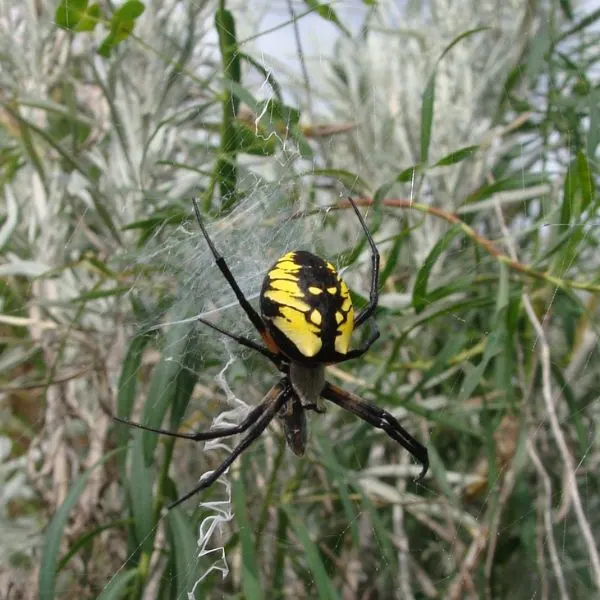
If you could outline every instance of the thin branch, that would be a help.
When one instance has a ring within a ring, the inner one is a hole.
[[[552,486],[550,478],[545,470],[541,461],[535,450],[532,440],[528,438],[527,443],[527,449],[530,457],[536,469],[544,487],[545,505],[543,512],[543,520],[546,533],[548,550],[560,592],[562,600],[569,600],[563,573],[554,538],[552,518]]]
[[[496,247],[493,242],[480,235],[456,215],[438,208],[413,201],[409,199],[386,198],[381,201],[382,205],[395,208],[408,209],[435,216],[459,227],[468,238],[485,250],[499,262],[505,264],[511,269],[529,277],[547,282],[560,289],[575,289],[593,292],[600,292],[600,285],[592,282],[581,282],[557,277],[547,272],[538,271],[527,265],[512,259]],[[373,199],[364,197],[354,199],[356,204],[363,206],[369,206],[373,205]],[[342,200],[333,208],[351,208],[350,202]]]
[[[561,429],[556,411],[556,407],[552,396],[551,381],[551,362],[550,349],[542,326],[539,321],[528,296],[523,294],[523,304],[537,335],[542,369],[542,391],[552,433],[557,445],[566,470],[566,479],[569,493],[571,497],[576,517],[586,545],[596,586],[600,591],[600,560],[591,529],[583,508],[577,483],[574,462]]]

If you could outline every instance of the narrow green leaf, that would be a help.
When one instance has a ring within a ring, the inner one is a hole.
[[[55,23],[60,27],[69,30],[74,30],[81,19],[82,15],[86,10],[88,4],[88,0],[62,0],[55,12]]]
[[[241,474],[233,481],[232,492],[232,498],[235,511],[235,515],[241,546],[242,574],[242,581],[243,597],[248,600],[260,600],[264,598],[261,581],[260,571],[258,566],[257,559],[251,534],[251,528],[248,516],[247,503],[248,499],[245,493],[245,488]]]
[[[286,512],[291,526],[303,547],[303,553],[309,568],[316,587],[319,599],[328,600],[339,600],[339,596],[334,589],[329,578],[319,550],[316,544],[311,540],[309,532],[302,517],[292,509],[291,505],[287,505],[283,508]]]
[[[581,195],[581,212],[586,211],[594,199],[595,197],[595,179],[590,164],[586,155],[582,150],[579,150],[576,157],[578,174],[578,182]]]
[[[316,13],[322,18],[335,24],[346,36],[350,38],[351,34],[342,23],[333,9],[331,4],[322,4],[315,0],[305,0],[305,3]]]
[[[287,532],[289,520],[286,512],[280,508],[277,511],[277,519],[275,539],[278,541],[275,545],[275,554],[273,570],[272,583],[270,589],[273,593],[283,595],[282,591],[285,584],[285,574],[287,539]]]
[[[165,338],[164,347],[159,362],[153,369],[148,392],[141,418],[141,423],[153,427],[160,427],[168,408],[173,405],[177,390],[177,382],[179,374],[185,363],[186,354],[193,325],[186,322],[169,328]],[[144,452],[146,463],[150,465],[158,440],[158,436],[151,432],[144,432]],[[187,310],[184,309],[173,315],[173,321],[177,322],[192,316],[196,313],[191,307]]]
[[[137,385],[137,380],[143,353],[152,336],[145,335],[137,335],[131,341],[122,366],[118,384],[117,407],[117,416],[126,419],[130,419],[135,400]],[[130,434],[130,428],[124,425],[117,425],[117,445],[122,446],[126,444]]]
[[[128,0],[115,11],[112,18],[112,22],[116,24],[122,21],[127,21],[134,20],[143,14],[145,7],[141,1],[137,0]]]
[[[168,534],[171,548],[175,555],[174,563],[177,592],[176,598],[186,598],[193,586],[195,581],[199,578],[197,558],[197,548],[196,529],[193,522],[189,520],[185,514],[179,507],[175,507],[167,513]],[[195,599],[199,600],[197,589]]]
[[[427,85],[423,94],[421,110],[420,152],[420,161],[424,164],[428,164],[429,154],[429,149],[431,137],[434,105],[435,87],[437,69],[437,65],[428,81]]]
[[[57,570],[59,571],[63,570],[73,557],[83,548],[89,545],[90,547],[96,537],[101,533],[109,529],[122,528],[130,523],[130,519],[120,519],[120,520],[107,523],[94,528],[80,536],[70,547],[68,551],[62,559],[61,559]]]
[[[416,178],[416,176],[423,172],[423,165],[419,163],[419,164],[411,166],[404,170],[396,177],[396,181],[402,183],[412,181]]]
[[[506,333],[503,327],[492,331],[488,337],[485,349],[481,360],[477,366],[470,369],[466,376],[456,401],[456,403],[460,405],[468,400],[482,380],[484,373],[490,361],[499,353],[503,350]]]
[[[434,444],[431,444],[428,449],[429,453],[430,467],[431,472],[435,480],[438,484],[445,497],[451,500],[453,504],[458,504],[459,500],[454,492],[449,482],[446,469],[442,459],[436,449]]]
[[[451,49],[461,41],[466,38],[477,33],[488,29],[488,27],[479,27],[464,32],[452,40],[450,44],[445,48],[438,59],[424,91],[422,100],[421,113],[420,146],[420,161],[424,164],[428,164],[434,110],[435,88],[437,69],[440,61],[449,53]]]
[[[76,505],[87,484],[88,480],[94,469],[103,464],[124,449],[120,448],[108,453],[92,466],[80,475],[71,486],[63,503],[54,514],[45,534],[40,566],[39,581],[39,600],[52,600],[55,596],[56,577],[59,560],[61,539],[71,511]]]
[[[435,358],[431,366],[411,389],[408,394],[405,394],[401,399],[401,405],[411,412],[415,412],[416,405],[411,402],[412,398],[424,389],[430,380],[444,371],[448,366],[450,360],[458,354],[463,347],[466,341],[466,333],[461,331],[454,335],[448,337],[440,351],[436,353]],[[422,416],[429,416],[419,411],[416,413]]]
[[[573,35],[592,25],[597,21],[600,20],[600,9],[596,9],[596,10],[583,17],[581,20],[570,29],[560,36],[556,43],[565,39],[568,37]]]
[[[137,542],[143,552],[151,552],[154,541],[153,531],[154,527],[152,510],[153,506],[153,496],[152,491],[153,479],[152,467],[145,462],[143,443],[144,436],[142,430],[136,429],[133,432],[133,443],[131,447],[131,466],[127,483]]]
[[[434,167],[441,166],[447,166],[455,164],[461,161],[471,157],[475,154],[479,147],[478,145],[473,145],[462,148],[447,155],[438,161],[433,165]]]
[[[588,96],[589,104],[589,125],[586,143],[586,150],[587,156],[595,156],[596,149],[600,141],[600,90],[596,89],[591,89]]]
[[[236,147],[240,152],[257,156],[271,156],[276,152],[278,143],[276,137],[269,134],[254,127],[250,127],[245,123],[238,121],[234,121],[232,125],[235,131],[236,139]]]
[[[417,274],[414,285],[412,298],[414,310],[418,313],[422,312],[428,305],[427,288],[429,277],[434,266],[437,260],[448,247],[460,231],[460,226],[454,226],[437,242],[430,252],[427,258]]]
[[[482,26],[480,27],[474,28],[466,31],[460,34],[450,42],[450,43],[444,50],[440,56],[438,62],[442,60],[450,51],[452,48],[464,39],[473,35],[480,32],[485,31],[491,28],[487,26]]]
[[[361,193],[365,192],[370,189],[369,185],[355,173],[343,169],[325,168],[315,168],[300,174],[300,176],[316,176],[329,177],[342,183],[348,190],[350,194]]]
[[[95,28],[101,21],[102,16],[99,4],[95,3],[86,8],[85,12],[81,14],[79,21],[74,30],[78,32],[86,32],[93,31]]]
[[[110,30],[109,34],[103,40],[97,52],[102,56],[109,57],[113,48],[130,36],[135,26],[135,19],[139,17],[144,11],[145,7],[143,3],[137,0],[129,0],[116,10],[111,19]]]
[[[491,184],[486,184],[465,198],[463,204],[472,204],[486,199],[499,192],[513,190],[519,190],[543,184],[549,183],[549,177],[542,173],[519,173],[496,181]]]
[[[497,297],[496,310],[496,314],[499,314],[507,308],[509,303],[509,270],[507,265],[501,262],[500,267],[500,273]]]
[[[531,40],[525,71],[528,77],[533,81],[542,71],[546,63],[548,54],[551,50],[552,42],[549,29],[549,25],[542,21],[541,25],[536,34]]]
[[[129,583],[133,581],[137,574],[135,568],[117,573],[109,582],[102,591],[96,600],[122,600],[124,597]]]
[[[570,0],[559,0],[559,3],[562,11],[565,17],[569,20],[573,20],[574,15],[572,6]]]

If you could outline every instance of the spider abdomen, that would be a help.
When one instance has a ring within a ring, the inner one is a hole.
[[[333,361],[348,353],[354,324],[354,312],[348,288],[331,263],[311,253],[304,251],[294,251],[283,255],[268,272],[263,283],[260,299],[262,317],[271,336],[281,351],[292,361],[310,363]]]

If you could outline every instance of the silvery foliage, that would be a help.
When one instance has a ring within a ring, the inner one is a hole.
[[[481,145],[476,160],[431,171],[419,187],[419,180],[393,189],[389,195],[421,201],[451,211],[464,196],[482,184],[484,175],[500,145],[492,126],[492,118],[503,93],[502,84],[519,57],[528,38],[523,32],[528,4],[518,0],[490,0],[479,2],[468,0],[432,0],[426,3],[418,2],[401,3],[381,2],[371,15],[368,36],[364,44],[343,38],[338,43],[334,61],[325,67],[323,78],[331,104],[332,116],[358,124],[348,142],[338,142],[332,150],[339,162],[371,183],[374,189],[397,176],[401,171],[420,162],[420,135],[423,92],[443,50],[461,34],[479,27],[489,28],[460,40],[437,66],[432,134],[429,150],[429,164],[465,146]],[[429,218],[411,234],[414,261],[420,265],[447,226],[444,222]]]
[[[211,76],[214,45],[201,42],[210,24],[211,14],[200,1],[183,4],[175,0],[148,4],[134,31],[143,40],[151,40],[151,48],[130,40],[108,61],[95,53],[106,30],[74,34],[58,29],[54,22],[55,3],[0,1],[0,99],[16,114],[0,109],[0,150],[17,149],[24,159],[14,178],[0,189],[6,218],[0,230],[0,275],[32,278],[24,325],[33,348],[41,352],[57,377],[73,372],[90,361],[103,360],[113,391],[125,348],[128,303],[119,298],[101,298],[82,305],[71,301],[94,289],[99,281],[98,272],[80,259],[89,248],[107,263],[135,241],[135,232],[121,232],[121,227],[167,205],[199,183],[200,174],[158,165],[158,161],[175,161],[201,165],[213,159],[206,150],[209,139],[190,109],[213,97],[202,88]],[[65,418],[64,399],[90,424],[97,420],[100,399],[106,400],[107,387],[98,384],[93,367],[87,375],[67,381],[58,393],[57,385],[48,387],[47,413],[43,422],[49,430],[59,417],[65,426],[55,430],[63,450],[73,432],[81,434],[81,424]],[[11,460],[2,452],[0,470],[3,492],[0,498],[0,518],[4,528],[7,502],[32,496],[32,491],[25,478],[26,458]],[[76,143],[68,133],[57,141],[59,149],[27,127],[20,128],[16,115],[43,131],[50,131],[57,117],[68,117],[90,127],[89,137],[82,143]],[[29,452],[38,465],[53,456],[48,435],[41,432]],[[177,73],[172,66],[184,53],[183,42],[193,38],[186,67],[193,77]],[[25,545],[31,546],[31,528],[20,523]],[[110,232],[108,220],[121,237],[121,245]],[[34,152],[30,152],[23,132],[29,132]],[[19,356],[3,355],[3,361],[20,362]],[[73,89],[74,103],[65,96],[67,86]],[[12,537],[8,542],[14,550],[22,546]],[[77,461],[75,453],[68,453],[69,460]]]

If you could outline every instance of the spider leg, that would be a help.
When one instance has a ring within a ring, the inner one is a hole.
[[[426,448],[412,437],[400,424],[396,418],[387,411],[366,401],[352,393],[327,382],[321,394],[324,398],[333,402],[342,408],[356,415],[373,426],[382,430],[390,437],[401,445],[413,455],[422,464],[422,470],[416,481],[420,481],[424,478],[429,466],[428,452]]]
[[[141,429],[159,434],[182,439],[186,439],[194,441],[205,441],[213,439],[235,435],[243,432],[251,426],[264,412],[266,408],[265,404],[261,404],[250,411],[246,418],[239,424],[234,426],[221,428],[205,432],[179,433],[160,428],[155,428],[144,425],[115,416],[112,416],[114,420],[123,424]]]
[[[273,351],[277,349],[266,329],[264,322],[260,316],[248,301],[235,279],[222,255],[217,250],[214,244],[208,234],[201,217],[197,199],[194,197],[193,202],[196,218],[202,233],[208,245],[217,266],[226,280],[229,284],[242,308],[269,348]]]
[[[360,347],[350,351],[347,354],[338,356],[340,358],[336,360],[336,364],[360,357],[368,351],[373,344],[380,336],[380,332],[374,319],[371,322],[372,330],[366,342]]]
[[[207,326],[226,336],[244,346],[257,351],[267,358],[277,366],[281,366],[281,360],[278,355],[263,347],[251,340],[243,336],[231,333],[208,321],[202,318],[198,317],[197,320]]]
[[[260,436],[288,399],[290,388],[286,379],[284,379],[270,390],[261,404],[264,413],[254,420],[253,425],[248,434],[234,449],[228,457],[216,469],[206,476],[203,476],[199,484],[180,498],[168,505],[168,510],[177,506],[199,492],[209,487],[216,481],[217,481],[241,453],[245,450]]]
[[[380,257],[379,253],[374,241],[360,212],[351,197],[347,197],[360,222],[369,244],[371,248],[371,256],[372,274],[369,303],[355,318],[354,323],[354,328],[358,328],[363,323],[374,313],[377,307],[378,299],[378,284]]]

